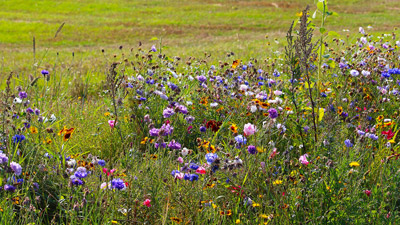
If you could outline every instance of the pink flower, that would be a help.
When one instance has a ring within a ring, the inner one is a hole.
[[[275,158],[274,157],[278,154],[280,153],[278,151],[277,153],[277,148],[273,148],[273,150],[269,157],[269,159]]]
[[[246,136],[253,135],[256,131],[256,126],[252,125],[254,124],[248,123],[244,125],[244,133]]]
[[[108,122],[111,128],[115,128],[114,127],[116,124],[115,120],[109,120]]]
[[[364,193],[369,197],[371,195],[371,191],[369,190],[365,190]]]
[[[180,180],[184,178],[184,173],[182,173],[178,172],[180,173],[175,173],[175,178]]]
[[[177,160],[179,163],[183,163],[183,161],[184,161],[182,157],[178,157]]]
[[[196,171],[196,173],[203,174],[207,173],[206,172],[205,168],[203,167],[199,167]]]
[[[150,205],[151,200],[150,199],[146,199],[143,203],[143,205],[148,206],[146,207],[151,207],[151,203]]]
[[[307,161],[308,154],[303,154],[305,155],[300,156],[299,160],[301,164],[302,163],[304,165],[308,165],[309,163],[308,159]]]

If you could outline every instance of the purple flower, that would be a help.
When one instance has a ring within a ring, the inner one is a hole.
[[[177,109],[180,113],[184,114],[187,114],[188,112],[187,108],[185,106],[181,105],[179,105],[178,107],[177,105]]]
[[[19,95],[20,99],[28,98],[27,97],[27,93],[22,91],[18,93],[20,94]]]
[[[172,133],[174,129],[169,123],[167,124],[163,124],[159,131],[159,134],[164,136],[168,136],[168,135],[172,134]]]
[[[269,116],[271,119],[274,119],[278,117],[278,113],[276,109],[274,108],[272,108],[268,110]]]
[[[45,70],[42,70],[41,72],[42,76],[43,74],[44,76],[49,74],[49,71]]]
[[[171,108],[167,107],[169,108],[164,109],[163,114],[164,118],[168,118],[175,114],[175,111]]]
[[[177,149],[181,149],[181,144],[177,142],[174,140],[172,140],[168,145],[169,148],[179,150]]]
[[[207,79],[205,76],[201,75],[202,76],[198,76],[196,77],[198,81],[202,83],[208,80]]]
[[[149,131],[150,135],[150,136],[154,137],[158,137],[160,132],[160,130],[156,128],[153,128]]]
[[[197,181],[199,177],[197,174],[190,174],[189,176],[189,180],[192,181]]]
[[[207,130],[205,126],[201,126],[200,128],[200,132],[206,132],[206,130]]]
[[[12,185],[10,185],[6,184],[4,187],[4,189],[5,191],[14,192],[16,188]]]
[[[205,155],[206,160],[208,164],[212,164],[217,158],[218,160],[218,155],[214,153],[209,153]]]
[[[200,166],[194,163],[190,163],[189,168],[193,170],[197,170],[199,167]]]
[[[31,114],[35,112],[34,111],[32,108],[28,108],[27,107],[26,112]]]
[[[187,122],[187,123],[191,124],[195,119],[195,117],[191,116],[186,116],[185,119]]]
[[[349,148],[354,146],[353,145],[349,139],[348,139],[344,141],[345,145]]]
[[[112,180],[111,183],[113,189],[115,189],[122,190],[126,188],[125,182],[121,179],[120,178],[116,178]]]
[[[40,114],[40,110],[36,108],[35,111],[34,111],[37,116],[41,115]]]
[[[5,154],[1,152],[0,155],[0,164],[3,164],[8,162],[8,158]]]
[[[152,53],[153,52],[157,52],[157,50],[154,44],[151,48]]]
[[[71,177],[70,175],[70,180],[73,185],[82,185],[83,183],[84,182],[75,176],[73,174]]]
[[[83,178],[87,177],[88,174],[86,168],[84,167],[78,167],[77,170],[74,175],[79,178]]]
[[[166,148],[166,146],[167,146],[165,142],[159,143],[156,142],[155,144],[155,148],[158,149],[159,147],[162,148]]]
[[[105,160],[99,159],[101,160],[98,160],[97,164],[98,162],[98,166],[99,165],[103,167],[104,167],[106,163]]]
[[[173,170],[171,173],[172,176],[175,177],[175,174],[179,174],[181,172],[178,170]]]
[[[255,146],[251,145],[249,146],[248,147],[248,151],[249,153],[254,155],[255,154],[257,153],[257,150]]]
[[[22,173],[22,169],[21,165],[15,162],[11,162],[10,165],[11,168],[16,175],[20,175]]]

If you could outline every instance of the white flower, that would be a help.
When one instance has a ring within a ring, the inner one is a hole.
[[[244,91],[245,91],[249,88],[247,87],[249,86],[242,84],[239,89],[239,90]]]
[[[253,104],[250,108],[250,111],[253,113],[257,111],[257,107],[254,105]]]
[[[370,75],[370,72],[365,70],[364,70],[360,73],[362,73],[362,75],[366,77]]]
[[[187,105],[191,105],[194,104],[190,101],[187,101],[186,103]]]
[[[183,148],[181,152],[182,156],[184,156],[188,155],[189,151],[186,147],[184,148]]]
[[[210,107],[217,107],[218,105],[218,103],[214,102],[215,103],[210,103]]]
[[[16,97],[13,101],[14,104],[18,103],[18,104],[22,103],[22,99],[21,99],[17,97],[17,99]]]

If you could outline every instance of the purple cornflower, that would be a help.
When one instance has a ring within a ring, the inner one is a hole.
[[[347,139],[344,141],[345,145],[349,148],[354,146],[353,145],[349,139]]]
[[[79,178],[83,178],[87,177],[88,174],[86,168],[84,167],[78,167],[77,170],[74,175]]]
[[[78,178],[74,175],[72,175],[71,177],[70,175],[70,180],[73,185],[82,185],[83,183],[83,181]]]
[[[171,108],[167,107],[169,108],[164,109],[163,114],[164,118],[168,118],[175,114],[175,111]]]
[[[37,116],[41,115],[40,114],[40,110],[36,108],[35,111],[34,111]]]
[[[254,155],[255,154],[257,153],[257,150],[255,146],[251,145],[249,146],[248,147],[248,151],[249,153]]]
[[[49,74],[49,71],[45,70],[42,70],[41,72],[42,76],[43,74],[44,76]]]
[[[274,108],[272,108],[268,110],[269,116],[271,119],[274,119],[278,117],[278,113],[276,109]]]
[[[202,83],[208,80],[207,79],[205,76],[201,75],[202,76],[198,76],[196,77],[198,81]]]
[[[30,114],[34,113],[34,110],[32,108],[28,108],[27,107],[26,112]]]
[[[5,191],[14,192],[16,188],[12,185],[10,185],[6,184],[4,187],[4,189]]]
[[[160,134],[164,136],[167,136],[171,134],[172,134],[172,133],[174,129],[169,123],[167,124],[163,124],[159,131],[159,135]]]
[[[151,48],[152,53],[153,52],[157,52],[157,50],[154,44]]]
[[[149,131],[150,135],[150,136],[154,137],[158,137],[160,132],[160,130],[156,128],[153,128]]]
[[[8,162],[8,158],[5,154],[1,152],[0,155],[0,164],[7,163]]]
[[[201,126],[200,128],[200,132],[206,132],[207,128],[205,126]]]
[[[168,145],[169,148],[179,150],[177,149],[181,149],[181,144],[177,142],[174,140],[172,140]]]
[[[195,119],[195,117],[191,116],[186,116],[185,119],[187,122],[187,123],[191,124]]]
[[[18,93],[20,94],[19,95],[20,99],[28,98],[27,97],[27,93],[22,91]]]
[[[159,147],[162,148],[166,148],[166,146],[167,146],[165,142],[159,143],[156,142],[155,144],[155,148],[158,149]]]
[[[10,165],[11,168],[16,175],[20,175],[22,173],[22,169],[21,165],[15,162],[11,162]]]
[[[115,189],[122,190],[126,188],[126,186],[123,180],[119,178],[116,178],[112,180],[111,183],[113,189]]]
[[[184,114],[187,114],[188,112],[187,108],[185,106],[181,105],[179,105],[178,107],[177,105],[177,109],[180,113]]]
[[[206,160],[208,164],[212,164],[217,158],[218,160],[218,155],[214,153],[209,153],[205,155]]]

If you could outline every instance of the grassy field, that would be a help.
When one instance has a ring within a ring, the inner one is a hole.
[[[317,2],[296,0],[282,1],[195,0],[125,1],[0,1],[0,224],[291,224],[400,224],[400,160],[400,140],[398,136],[400,115],[400,70],[398,1],[330,1],[323,25],[320,5],[315,19],[310,19],[318,7]],[[296,44],[287,41],[285,36],[293,20],[298,21],[292,33]],[[313,38],[308,38],[307,29],[316,27]],[[311,5],[310,14],[300,14],[307,4]],[[365,34],[359,33],[359,27],[364,27]]]
[[[232,1],[186,0],[182,1],[162,0],[108,1],[104,0],[78,1],[38,1],[32,0],[18,1],[1,1],[0,18],[0,46],[2,51],[10,52],[32,52],[32,38],[36,37],[36,43],[39,50],[50,47],[55,51],[70,51],[80,52],[90,50],[98,50],[104,48],[117,48],[121,45],[128,48],[135,47],[140,40],[144,45],[158,44],[162,38],[164,50],[176,54],[202,54],[202,52],[213,52],[224,53],[228,51],[235,51],[250,55],[261,55],[269,49],[268,42],[274,44],[274,38],[282,39],[290,22],[296,18],[296,13],[300,12],[307,4],[314,5],[314,1],[306,0],[256,1],[252,0],[246,1],[230,0]],[[359,26],[372,26],[374,32],[390,31],[400,25],[397,18],[398,2],[394,0],[379,1],[367,0],[345,0],[329,2],[329,10],[337,12],[340,16],[328,22],[327,26],[343,35],[356,33]],[[62,23],[65,23],[60,33],[54,38],[55,33]],[[349,33],[342,31],[349,28]],[[158,41],[151,40],[158,37]]]

